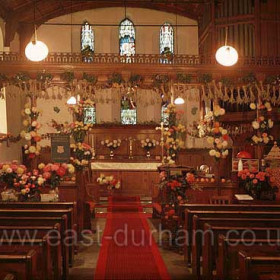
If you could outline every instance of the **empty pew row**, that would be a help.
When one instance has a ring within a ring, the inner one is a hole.
[[[191,264],[193,274],[200,278],[201,271],[204,279],[226,279],[222,273],[226,270],[222,268],[221,260],[225,258],[220,256],[220,248],[218,251],[219,237],[221,233],[225,235],[230,231],[239,233],[235,236],[230,236],[230,238],[235,238],[236,240],[249,231],[255,232],[258,239],[265,240],[261,249],[258,243],[252,245],[257,253],[259,249],[265,250],[269,254],[272,248],[268,248],[267,231],[270,231],[270,238],[274,238],[275,243],[280,237],[280,226],[279,221],[280,217],[280,213],[278,205],[233,205],[210,205],[199,205],[199,207],[190,205],[189,209],[185,207],[185,222],[183,225],[187,233],[185,243],[185,259]],[[261,279],[277,279],[278,274],[271,270],[272,274],[268,274],[267,278]],[[229,273],[230,276],[235,276],[237,270],[239,274],[239,268],[236,264],[237,269]],[[203,238],[194,234],[197,230],[202,232]],[[235,253],[235,265],[237,262],[238,248]],[[199,263],[202,256],[202,267]],[[217,268],[217,274],[212,272]],[[213,240],[212,232],[215,235]],[[241,249],[247,248],[241,246]],[[198,211],[190,211],[194,209]],[[251,238],[251,235],[247,240]]]
[[[9,255],[14,255],[19,250],[22,254],[24,250],[33,250],[35,257],[33,257],[35,260],[32,267],[33,271],[33,278],[25,278],[27,279],[68,279],[69,275],[69,265],[73,265],[74,255],[74,245],[78,237],[73,235],[76,233],[76,207],[75,203],[0,203],[0,236],[1,234],[0,254]],[[14,265],[4,267],[9,268],[11,271],[5,271],[0,276],[4,279],[8,274],[12,275],[17,279],[25,279],[23,275],[11,269],[13,267],[21,266],[15,261],[11,261]],[[47,247],[46,243],[51,244],[55,243],[55,246]],[[20,238],[25,234],[24,241]],[[67,239],[67,243],[63,242]],[[25,235],[28,232],[28,236]]]

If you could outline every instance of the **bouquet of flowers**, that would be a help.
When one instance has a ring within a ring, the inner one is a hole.
[[[37,107],[30,107],[28,103],[27,105],[26,103],[25,108],[22,112],[22,113],[24,117],[23,124],[25,128],[20,134],[20,136],[24,139],[30,143],[25,145],[24,146],[24,153],[29,156],[27,158],[31,159],[40,154],[41,147],[38,143],[41,141],[41,136],[38,132],[39,128],[40,129],[41,125],[37,120],[40,115],[40,113]]]
[[[102,145],[110,149],[110,150],[114,150],[118,148],[119,147],[120,147],[122,141],[120,140],[122,139],[116,139],[112,140],[106,139],[105,141],[101,141],[101,145]]]
[[[74,140],[76,143],[81,142],[83,142],[87,133],[87,132],[91,130],[92,126],[91,124],[85,124],[81,121],[76,121],[70,124],[71,134],[74,139]]]
[[[247,168],[243,170],[238,172],[238,177],[240,178],[241,182],[244,186],[245,190],[246,190],[252,195],[258,198],[260,198],[260,196],[261,192],[274,190],[274,188],[272,188],[272,184],[275,182],[275,178],[267,171],[269,170],[264,171],[260,171],[254,170],[250,172]]]
[[[264,105],[262,104],[256,105],[255,103],[251,103],[250,106],[251,109],[254,110],[258,109],[261,112],[259,116],[252,122],[252,126],[253,128],[256,132],[252,137],[251,139],[253,143],[254,144],[258,145],[259,144],[268,144],[272,139],[273,141],[273,137],[274,136],[270,135],[270,131],[274,124],[272,120],[270,118],[266,118],[265,115],[264,110],[268,110],[266,111],[269,112],[272,110],[271,104],[267,101]]]
[[[76,169],[81,170],[85,167],[88,166],[90,159],[91,161],[92,155],[92,148],[88,144],[78,142],[80,143],[72,144],[70,146],[73,152],[73,156],[70,159],[71,163],[72,162]]]
[[[165,112],[169,115],[169,127],[166,129],[164,129],[163,134],[165,138],[165,141],[164,146],[167,151],[167,156],[164,157],[164,161],[169,164],[171,164],[175,163],[175,160],[177,156],[178,151],[184,146],[184,141],[182,141],[183,135],[186,131],[186,130],[185,126],[179,123],[181,116],[183,112],[179,111],[177,111],[175,105],[173,104],[169,104]],[[155,128],[158,129],[160,128]]]
[[[158,144],[159,146],[159,141],[157,141],[153,139],[154,140],[147,138],[145,140],[141,140],[141,145],[143,149],[144,147],[144,149],[149,151],[150,149],[155,148]]]
[[[225,158],[227,157],[229,153],[228,148],[228,142],[229,138],[228,131],[222,127],[220,122],[219,121],[219,117],[225,114],[225,110],[219,106],[215,105],[213,111],[209,111],[205,116],[205,120],[207,124],[206,135],[207,141],[208,143],[213,145],[213,148],[209,151],[209,155],[215,157],[216,160],[219,160],[221,158]]]
[[[14,186],[14,182],[16,182],[25,172],[26,174],[26,166],[18,164],[18,162],[16,161],[14,161],[10,163],[0,163],[0,185],[4,186],[6,188],[13,188]]]
[[[101,185],[107,185],[108,190],[120,189],[121,185],[120,180],[117,179],[113,176],[105,176],[104,174],[100,174],[100,177],[97,178],[97,183]]]
[[[33,173],[35,172],[39,174],[40,172],[45,182],[45,184],[49,185],[51,188],[55,188],[59,185],[61,181],[65,176],[69,175],[71,176],[75,171],[75,167],[71,164],[61,163],[63,164],[57,163],[53,163],[55,164],[50,163],[46,164],[42,163],[38,165],[38,170],[34,170]]]

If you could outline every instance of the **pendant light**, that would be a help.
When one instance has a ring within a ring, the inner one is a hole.
[[[215,56],[218,63],[222,65],[227,67],[232,66],[237,63],[238,59],[238,54],[236,50],[236,49],[231,46],[227,45],[228,30],[228,26],[226,29],[225,41],[225,45],[219,48],[217,51]]]
[[[41,61],[47,57],[48,53],[48,48],[44,42],[37,40],[37,29],[35,23],[35,14],[36,4],[36,0],[34,0],[34,37],[32,41],[28,43],[25,49],[25,54],[28,59],[35,62]]]
[[[184,99],[183,98],[179,96],[179,97],[176,98],[174,102],[174,104],[179,105],[181,105],[185,103]]]

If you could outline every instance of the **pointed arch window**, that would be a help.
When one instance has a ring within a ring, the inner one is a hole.
[[[94,42],[95,44],[94,36],[94,32],[92,28],[88,22],[86,21],[85,21],[82,26],[81,31],[81,51],[83,55],[83,59],[87,62],[92,60],[92,55],[94,52]]]
[[[161,113],[161,123],[162,121],[164,125],[168,126],[169,124],[169,114],[165,111],[167,110],[168,102],[162,102]]]
[[[137,110],[135,102],[130,98],[124,97],[123,97],[121,101],[121,124],[128,125],[135,125],[137,122]]]
[[[94,103],[93,107],[84,108],[84,123],[87,124],[96,124],[96,108]]]
[[[171,24],[166,22],[166,23],[163,24],[160,29],[160,54],[164,54],[168,52],[174,54],[174,30]]]
[[[125,55],[127,56],[131,56],[135,55],[135,29],[134,25],[132,21],[126,18],[120,23],[119,30],[119,38],[120,50],[120,54],[121,56]]]

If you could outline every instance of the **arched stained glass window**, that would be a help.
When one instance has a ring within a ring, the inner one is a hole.
[[[84,123],[87,124],[96,124],[96,108],[94,104],[93,107],[84,108]]]
[[[164,125],[168,126],[169,124],[169,114],[167,113],[166,112],[168,104],[167,102],[163,102],[162,104],[161,111],[161,121],[162,121]]]
[[[126,125],[130,124],[135,125],[137,122],[137,112],[136,105],[131,98],[123,97],[121,101],[121,124],[125,124]]]
[[[161,26],[160,31],[160,54],[163,54],[167,52],[172,52],[170,53],[174,54],[174,31],[172,25],[168,23],[165,23]]]
[[[120,50],[120,54],[121,56],[125,55],[127,56],[131,56],[135,55],[135,30],[133,22],[126,18],[120,23],[119,30],[119,38]]]
[[[92,59],[91,55],[90,54],[94,52],[94,32],[92,28],[87,21],[82,25],[81,32],[81,51],[83,55],[85,61],[91,61]]]

